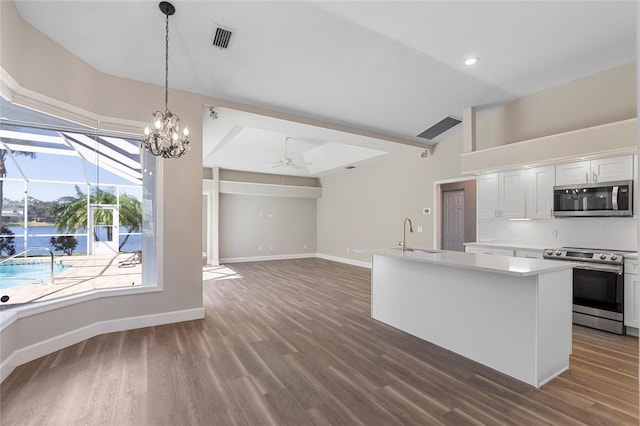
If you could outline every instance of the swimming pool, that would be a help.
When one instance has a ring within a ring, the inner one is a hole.
[[[29,262],[8,262],[0,265],[0,289],[14,287],[22,285],[35,283],[38,279],[44,282],[50,281],[50,262],[31,261]],[[64,265],[60,262],[56,262],[54,268],[54,275],[56,276],[68,267],[68,265]]]

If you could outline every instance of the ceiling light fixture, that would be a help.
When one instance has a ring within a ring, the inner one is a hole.
[[[466,59],[464,63],[466,64],[464,65],[470,66],[476,64],[479,60],[479,58],[477,57],[470,57]]]
[[[175,14],[175,8],[171,3],[163,1],[158,4],[161,11],[166,17],[165,46],[165,112],[157,111],[153,114],[153,131],[148,125],[144,130],[144,136],[142,144],[147,151],[156,156],[160,156],[164,158],[178,158],[183,156],[190,147],[190,143],[188,137],[189,132],[186,126],[180,135],[179,118],[168,109],[168,67],[169,57],[168,53],[169,41],[169,16]]]

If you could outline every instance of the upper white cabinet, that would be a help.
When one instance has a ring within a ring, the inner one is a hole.
[[[498,217],[499,204],[498,173],[478,176],[476,179],[476,199],[476,213],[478,219],[489,219]]]
[[[555,165],[556,185],[567,185],[588,183],[591,172],[591,168],[590,161],[582,161],[578,162]]]
[[[525,211],[524,194],[523,171],[519,170],[510,172],[497,173],[478,176],[476,181],[477,199],[477,217],[480,219],[524,217]]]
[[[523,174],[523,170],[518,170],[516,171],[499,173],[499,184],[500,206],[500,217],[509,218],[521,218],[525,216],[525,204]]]
[[[555,184],[555,166],[545,166],[541,167],[532,168],[526,171],[527,176],[526,181],[526,217],[535,219],[552,217],[553,201],[553,187]]]
[[[589,160],[571,163],[561,164],[555,166],[557,185],[566,185],[603,182],[633,179],[633,155],[623,155],[625,156],[612,157],[593,160]]]

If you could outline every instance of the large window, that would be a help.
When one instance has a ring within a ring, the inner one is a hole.
[[[155,249],[156,245],[155,178],[155,157],[140,152],[138,136],[103,132],[97,124],[95,128],[78,125],[2,101],[2,115],[0,122],[0,283],[1,309],[109,287],[137,286],[156,283]]]

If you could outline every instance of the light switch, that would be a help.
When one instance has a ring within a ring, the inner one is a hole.
[[[417,228],[417,232],[419,233],[423,232],[423,228],[422,226],[418,226]]]

